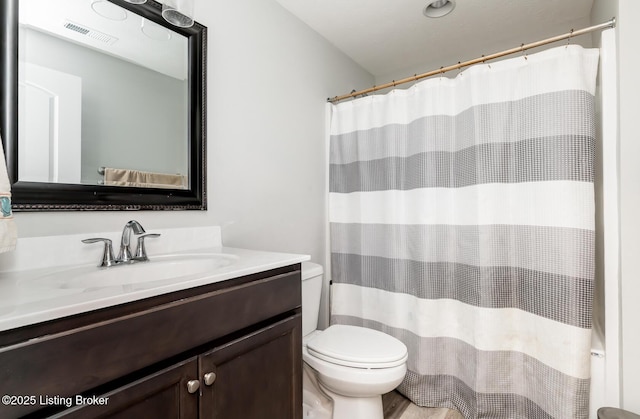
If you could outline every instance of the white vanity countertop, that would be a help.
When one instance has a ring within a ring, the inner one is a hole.
[[[39,269],[28,271],[9,272],[0,274],[0,331],[11,329],[82,313],[103,308],[209,284],[298,263],[309,260],[309,256],[293,254],[265,252],[224,247],[185,252],[189,254],[211,253],[234,255],[239,258],[230,265],[218,268],[210,274],[200,275],[193,279],[175,281],[171,279],[137,283],[133,285],[118,285],[102,287],[97,283],[96,287],[67,289],[48,287],[38,283],[37,278],[71,268],[104,269],[117,270],[126,269],[130,266],[116,266],[109,268],[99,268],[93,265]],[[153,255],[151,261],[143,263],[153,263]]]
[[[93,270],[108,269],[114,272],[137,265],[116,266],[109,268],[97,268],[96,263],[4,272],[0,272],[0,332],[16,328],[130,302],[159,295],[196,287],[307,261],[311,258],[306,255],[269,252],[223,247],[222,246],[174,252],[170,254],[196,254],[211,253],[229,255],[236,260],[229,265],[216,268],[211,273],[194,275],[177,280],[169,279],[120,285],[76,288],[53,287],[38,278],[71,269],[80,269],[89,272]],[[153,264],[153,259],[162,256],[149,252],[150,261],[144,263]]]

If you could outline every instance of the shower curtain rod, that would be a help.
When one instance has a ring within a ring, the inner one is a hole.
[[[549,38],[539,41],[515,47],[510,49],[467,61],[462,62],[435,70],[405,78],[397,81],[393,81],[385,84],[358,91],[352,91],[351,93],[326,99],[328,102],[335,103],[350,98],[354,98],[361,95],[365,95],[369,93],[425,78],[480,63],[523,51],[555,42],[603,29],[615,27],[616,21],[615,17],[609,21],[596,25],[577,30],[572,30],[568,33]]]

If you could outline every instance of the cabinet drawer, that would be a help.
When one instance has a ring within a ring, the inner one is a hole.
[[[0,394],[27,395],[73,396],[236,331],[300,307],[301,301],[300,270],[279,275],[195,296],[86,326],[34,339],[0,349]],[[16,417],[38,409],[42,406],[0,406],[0,417]]]

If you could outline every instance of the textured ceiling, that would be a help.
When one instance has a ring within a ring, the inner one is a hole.
[[[485,55],[518,45],[531,42],[579,28],[572,25],[588,24],[593,0],[456,0],[456,6],[452,13],[442,18],[435,19],[426,17],[421,13],[430,0],[275,0],[375,76],[386,75],[424,63],[439,63],[445,65],[474,58],[480,53]]]

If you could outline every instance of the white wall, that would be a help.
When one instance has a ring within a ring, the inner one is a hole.
[[[640,3],[636,0],[595,0],[591,18],[595,22],[609,19],[615,16],[617,20],[618,92],[619,171],[620,241],[620,270],[619,295],[612,296],[619,301],[620,363],[621,407],[640,415],[640,328],[637,323],[640,318],[640,305],[637,300],[640,296],[640,268],[637,263],[640,247],[638,239],[640,232],[640,195],[638,185],[640,181],[640,167],[637,160],[640,155],[640,143],[638,139],[638,95],[640,95],[640,56],[638,56],[638,41],[640,37],[640,28],[637,23],[640,19]],[[606,307],[608,314],[612,307]]]
[[[640,168],[638,161],[640,150],[638,119],[639,112],[638,99],[640,92],[640,55],[638,55],[638,40],[640,40],[640,3],[636,0],[619,0],[618,29],[619,95],[620,174],[621,276],[620,291],[621,313],[621,343],[622,407],[640,415],[640,303],[640,267],[637,261],[640,254]]]
[[[196,0],[196,19],[208,28],[208,212],[99,212],[15,213],[20,238],[56,234],[86,233],[119,230],[128,219],[138,219],[149,232],[157,228],[230,224],[223,229],[224,244],[230,246],[310,254],[315,261],[322,261],[324,253],[325,157],[325,98],[349,91],[355,86],[373,84],[373,77],[272,0]]]
[[[592,384],[592,389],[596,389],[597,394],[592,395],[592,401],[598,404],[592,406],[592,411],[603,406],[619,407],[621,403],[619,285],[620,280],[619,253],[619,215],[618,194],[619,190],[618,157],[617,73],[610,78],[599,76],[597,87],[598,135],[596,147],[602,152],[596,154],[596,282],[594,309],[594,329],[600,324],[600,329],[605,331],[604,342],[605,358],[600,363],[591,365],[596,367],[596,371],[592,371],[592,380],[600,378],[601,382]],[[595,0],[591,14],[591,24],[598,24],[618,16],[618,0]],[[617,51],[601,50],[601,68],[610,59],[617,71]],[[601,46],[601,31],[592,33],[593,44],[597,47]],[[604,365],[602,371],[598,370],[598,365]],[[614,29],[614,39],[618,29]]]

